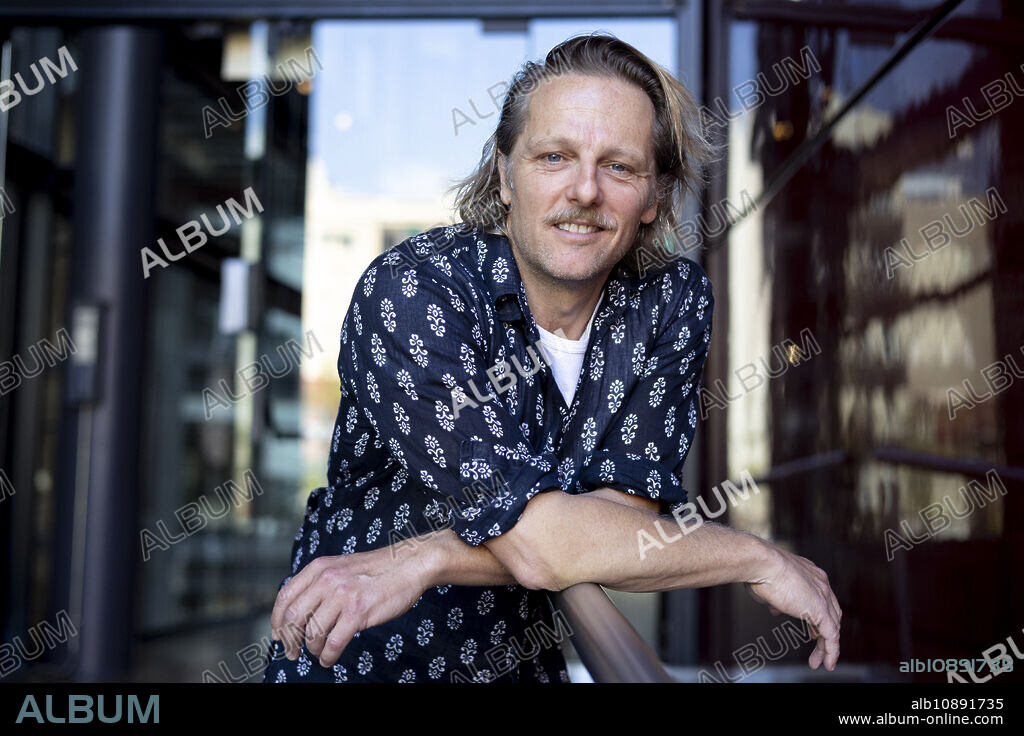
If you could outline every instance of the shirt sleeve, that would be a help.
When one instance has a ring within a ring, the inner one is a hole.
[[[578,476],[579,490],[585,491],[608,487],[660,501],[661,513],[667,513],[687,501],[687,493],[679,481],[697,424],[699,387],[710,342],[714,300],[710,280],[696,262],[684,259],[677,263],[676,295],[669,300],[659,299],[658,308],[670,310],[649,353],[644,341],[635,339],[629,371],[638,379],[628,396],[623,396],[624,387],[621,381],[613,382],[602,408],[616,413],[616,417],[596,448],[585,460]]]
[[[491,333],[494,318],[489,305],[477,306],[480,301],[469,297],[473,287],[450,277],[452,265],[443,254],[416,268],[399,271],[392,279],[383,268],[375,275],[368,271],[356,288],[346,321],[339,358],[339,375],[393,458],[407,470],[410,484],[429,496],[430,515],[450,523],[459,537],[472,546],[508,531],[520,518],[528,501],[538,492],[560,488],[555,454],[534,452],[520,427],[493,388],[487,369],[500,380],[510,356],[504,342],[498,347],[499,361],[487,360],[484,335]],[[527,366],[530,356],[516,355],[520,365]]]

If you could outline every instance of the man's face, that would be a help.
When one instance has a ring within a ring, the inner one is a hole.
[[[511,153],[512,170],[507,178],[504,157],[499,162],[502,201],[511,206],[507,224],[520,269],[546,280],[579,283],[603,279],[632,246],[640,223],[651,223],[658,212],[654,197],[654,168],[652,130],[655,109],[646,94],[636,86],[620,80],[572,74],[558,77],[539,86],[532,95],[525,125]]]

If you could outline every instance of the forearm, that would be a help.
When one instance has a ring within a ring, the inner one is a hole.
[[[685,535],[671,517],[660,517],[654,512],[621,504],[591,494],[571,495],[556,490],[536,495],[528,504],[519,522],[508,532],[483,543],[527,587],[560,590],[580,582],[594,582],[618,590],[644,592],[709,586],[733,582],[749,582],[759,580],[777,559],[771,545],[750,534],[707,523]],[[642,541],[656,539],[661,547],[649,543],[641,553]]]
[[[517,580],[499,559],[483,545],[473,546],[463,542],[450,528],[414,538],[411,551],[407,542],[395,545],[395,554],[400,560],[403,555],[416,556],[425,571],[426,587],[446,585],[480,586],[516,584]]]
[[[417,556],[421,565],[426,569],[428,586],[447,585],[485,586],[490,585],[515,584],[517,580],[504,564],[484,545],[473,546],[464,542],[450,529],[421,535],[410,541],[398,543],[392,547],[392,555],[396,558]],[[620,492],[609,487],[590,491],[590,496],[641,509],[657,509],[659,504],[648,499]]]
[[[772,560],[770,546],[752,535],[708,522],[684,535],[672,517],[658,516],[655,503],[609,489],[602,489],[576,496],[555,491],[538,495],[528,504],[521,520],[511,531],[477,546],[466,544],[450,529],[429,533],[394,546],[393,557],[414,559],[425,571],[426,586],[447,585],[483,586],[522,583],[528,587],[560,590],[579,582],[596,582],[613,589],[640,592],[690,588],[756,580]],[[520,570],[519,578],[510,572]]]

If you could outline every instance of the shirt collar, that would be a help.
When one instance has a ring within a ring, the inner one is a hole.
[[[499,233],[479,232],[479,240],[485,244],[486,250],[482,255],[479,242],[474,247],[474,256],[477,261],[491,303],[499,320],[510,322],[522,320],[524,315],[517,296],[521,296],[525,302],[525,291],[521,295],[522,282],[510,243],[506,237]],[[622,259],[613,269],[606,283],[604,290],[605,295],[619,290],[618,283],[629,296],[638,291],[642,280],[637,271],[626,264],[626,259]]]
[[[475,247],[475,254],[491,305],[495,308],[496,316],[503,321],[517,321],[524,318],[516,297],[521,289],[521,278],[510,243],[506,237],[497,233],[482,233],[478,239],[485,244],[486,250],[481,259],[481,251],[479,242]]]

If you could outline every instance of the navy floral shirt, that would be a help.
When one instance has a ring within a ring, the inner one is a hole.
[[[696,427],[699,384],[710,340],[713,298],[709,280],[699,265],[685,257],[642,277],[619,263],[606,283],[571,406],[567,406],[548,365],[507,238],[461,225],[432,229],[408,239],[376,257],[357,285],[342,328],[338,364],[341,398],[328,465],[328,485],[312,491],[293,547],[292,576],[317,556],[348,554],[395,544],[435,529],[450,528],[468,545],[478,545],[513,528],[533,495],[552,490],[581,494],[605,486],[657,500],[664,514],[687,500],[679,478]],[[280,641],[268,653],[264,682],[568,681],[561,643],[569,631],[545,592],[517,586],[445,586],[428,589],[404,616],[358,633],[332,668],[323,668],[304,646],[297,662],[285,659]]]

